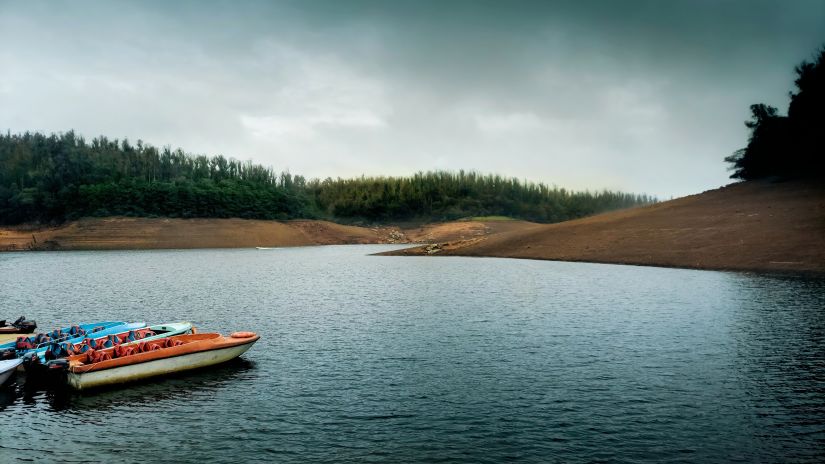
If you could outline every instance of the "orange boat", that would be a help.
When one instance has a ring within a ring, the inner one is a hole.
[[[246,352],[260,337],[252,332],[236,332],[227,337],[216,333],[204,333],[174,336],[163,339],[143,342],[129,346],[122,345],[100,350],[90,350],[85,353],[67,357],[68,365],[67,382],[73,389],[82,390],[107,385],[119,384],[157,376],[210,366],[231,360]]]

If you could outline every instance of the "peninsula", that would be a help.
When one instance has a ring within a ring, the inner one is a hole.
[[[410,255],[480,256],[642,265],[723,270],[825,274],[825,185],[814,181],[796,181],[774,182],[762,180],[737,183],[718,189],[657,204],[601,214],[555,224],[537,224],[493,235],[412,248],[383,254]]]

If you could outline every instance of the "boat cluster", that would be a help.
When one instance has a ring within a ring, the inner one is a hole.
[[[18,337],[13,341],[0,345],[0,384],[4,382],[18,369],[24,369],[27,373],[55,382],[65,383],[78,390],[122,383],[215,365],[238,357],[250,348],[260,337],[253,332],[237,332],[225,337],[217,333],[199,333],[190,323],[184,322],[148,326],[144,323],[128,323],[120,321],[105,321],[58,328],[50,332]]]

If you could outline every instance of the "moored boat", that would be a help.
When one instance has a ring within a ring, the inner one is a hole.
[[[192,329],[192,324],[188,322],[161,324],[146,327],[144,323],[136,323],[119,326],[125,330],[119,332],[90,337],[75,342],[69,341],[51,345],[45,350],[37,352],[37,357],[32,357],[33,362],[43,364],[51,360],[84,353],[90,349],[98,349],[108,348],[120,345],[127,345],[184,334]]]
[[[22,360],[18,359],[14,359],[10,360],[4,360],[0,361],[0,385],[4,384],[15,372],[16,368],[21,364]]]
[[[175,336],[126,346],[120,346],[99,350],[90,350],[85,353],[67,357],[67,383],[76,390],[81,390],[108,385],[120,384],[138,380],[210,366],[232,360],[247,351],[260,337],[253,332],[236,332],[227,337],[216,333],[207,333]]]
[[[50,332],[42,332],[32,336],[20,337],[17,340],[5,343],[0,345],[0,351],[11,349],[16,349],[18,344],[22,342],[35,347],[43,343],[58,341],[64,341],[70,338],[74,338],[81,333],[84,335],[106,329],[115,326],[125,324],[123,321],[103,321],[98,322],[75,325],[56,329]]]
[[[27,320],[24,315],[19,318],[10,324],[7,324],[5,320],[0,320],[0,334],[28,334],[33,333],[37,326],[36,321]]]
[[[55,344],[64,342],[77,343],[92,334],[97,337],[145,327],[146,323],[127,323],[119,321],[108,321],[95,324],[74,325],[67,330],[57,329],[46,334],[41,333],[34,336],[20,337],[14,342],[0,345],[0,359],[7,359],[18,357],[36,356],[46,351]]]

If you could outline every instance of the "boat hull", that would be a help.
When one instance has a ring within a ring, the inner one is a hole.
[[[35,327],[20,328],[8,326],[4,327],[0,327],[0,334],[29,334],[34,333]]]
[[[12,360],[0,361],[0,385],[3,385],[15,372],[17,368],[23,361],[19,359]]]
[[[71,371],[67,373],[67,383],[73,388],[80,391],[103,386],[121,384],[159,376],[201,368],[223,363],[238,357],[248,350],[258,338],[248,343],[186,354],[139,363],[95,371],[77,373]]]

